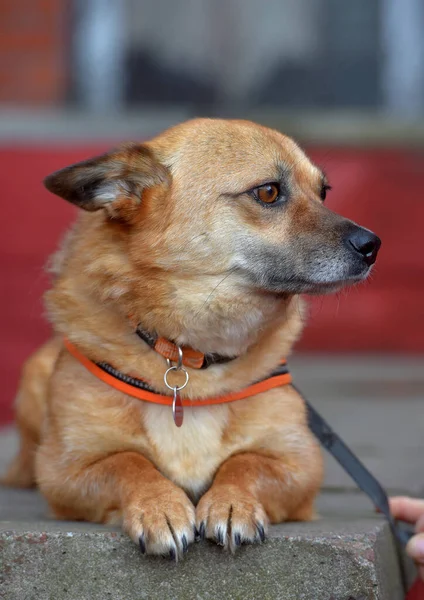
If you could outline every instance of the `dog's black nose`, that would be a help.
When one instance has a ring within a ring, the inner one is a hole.
[[[349,235],[346,241],[354,250],[362,256],[366,263],[370,266],[375,263],[378,252],[381,245],[381,239],[369,230],[360,227],[356,227]]]

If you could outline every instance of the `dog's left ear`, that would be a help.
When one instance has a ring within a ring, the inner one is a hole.
[[[55,172],[45,178],[44,185],[49,191],[87,211],[95,211],[101,209],[105,209],[110,217],[117,218],[124,218],[132,213],[140,203],[145,189],[168,182],[170,175],[167,169],[154,156],[150,149],[140,144],[132,143],[122,145],[115,150],[100,156],[70,166]]]

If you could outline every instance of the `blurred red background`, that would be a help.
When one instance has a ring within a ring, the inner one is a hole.
[[[422,317],[424,310],[424,255],[421,248],[421,219],[424,215],[420,199],[424,187],[423,156],[416,150],[365,150],[334,148],[310,148],[309,152],[314,160],[326,170],[333,188],[328,197],[328,205],[333,209],[371,229],[381,236],[383,243],[380,255],[370,280],[337,296],[313,299],[310,304],[309,323],[298,349],[304,351],[335,352],[424,352],[424,327]],[[48,193],[42,186],[43,177],[54,170],[105,150],[110,144],[95,146],[2,147],[0,151],[2,170],[3,217],[0,223],[0,239],[3,292],[0,299],[3,356],[0,367],[3,384],[3,393],[0,400],[0,423],[12,419],[12,403],[22,361],[49,336],[49,326],[43,317],[42,294],[48,284],[48,278],[43,269],[49,255],[55,248],[60,237],[76,214],[72,206]]]

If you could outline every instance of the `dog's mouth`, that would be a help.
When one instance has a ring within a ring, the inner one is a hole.
[[[243,261],[238,270],[242,273],[244,278],[248,278],[250,284],[259,290],[279,295],[286,294],[306,294],[313,295],[328,294],[336,292],[347,286],[361,282],[367,278],[374,265],[362,259],[344,251],[330,257],[317,253],[307,260],[292,259],[284,254],[269,254],[265,257],[263,253],[253,260]]]
[[[352,285],[362,282],[368,277],[371,267],[369,267],[360,275],[347,276],[339,279],[334,279],[326,281],[324,280],[317,281],[312,279],[294,278],[279,280],[272,277],[268,280],[264,287],[265,290],[270,291],[279,295],[289,293],[296,294],[319,295],[325,295],[337,292],[346,287]]]
[[[281,246],[271,245],[250,239],[249,244],[243,247],[237,255],[235,268],[257,289],[276,294],[329,294],[366,279],[375,263],[381,242],[375,234],[348,222],[348,228],[344,223],[343,235],[312,235],[295,238],[286,245]]]
[[[348,286],[354,285],[367,279],[371,269],[370,267],[360,276],[355,276],[349,277],[335,281],[325,282],[304,282],[304,289],[301,293],[312,295],[325,295],[335,293]]]

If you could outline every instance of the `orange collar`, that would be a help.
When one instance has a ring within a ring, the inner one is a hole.
[[[64,344],[69,353],[85,367],[89,372],[108,385],[128,395],[141,400],[162,405],[173,406],[174,397],[156,393],[146,381],[123,374],[106,363],[95,363],[83,355],[70,341],[65,338]],[[182,404],[188,407],[202,406],[226,403],[247,398],[272,389],[292,383],[291,375],[286,368],[286,361],[282,359],[280,367],[267,378],[251,385],[237,392],[205,399],[182,399]]]
[[[179,347],[173,342],[154,333],[150,333],[142,329],[141,324],[136,324],[135,320],[130,317],[130,321],[135,328],[135,333],[148,345],[154,350],[168,360],[174,362],[178,362],[179,352]],[[182,364],[187,367],[194,369],[204,369],[214,364],[222,364],[233,360],[235,357],[222,356],[217,354],[205,354],[187,346],[181,346],[182,353]]]

